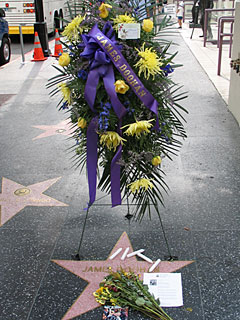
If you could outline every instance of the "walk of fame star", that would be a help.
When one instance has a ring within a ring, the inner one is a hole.
[[[99,284],[108,273],[109,266],[114,272],[121,267],[126,271],[131,270],[138,274],[143,278],[143,273],[148,271],[151,264],[145,261],[138,261],[135,256],[121,260],[121,254],[117,255],[117,257],[112,260],[108,258],[120,248],[126,249],[128,246],[130,249],[128,253],[134,252],[129,239],[125,231],[119,239],[106,260],[101,261],[97,260],[89,261],[57,260],[52,261],[69,271],[88,282],[87,286],[61,320],[69,320],[100,306],[96,301],[93,294],[98,288]],[[155,272],[166,273],[173,272],[186,266],[192,263],[194,261],[175,261],[171,262],[165,261],[161,261],[157,268],[153,271]]]
[[[70,120],[65,120],[55,125],[38,125],[32,126],[32,127],[40,129],[46,131],[41,134],[31,140],[41,139],[42,138],[51,136],[59,134],[67,136],[71,136],[73,134],[74,130],[74,128],[72,128],[72,124],[68,121]]]
[[[42,182],[30,185],[26,187],[6,178],[2,178],[2,193],[0,193],[0,226],[1,226],[14,216],[21,210],[27,206],[66,206],[68,205],[48,196],[43,194],[50,186],[60,179],[60,177],[53,179],[47,180]]]

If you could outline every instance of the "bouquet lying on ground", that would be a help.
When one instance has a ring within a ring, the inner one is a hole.
[[[172,24],[165,16],[148,18],[152,8],[151,1],[124,1],[91,2],[84,0],[78,5],[81,12],[66,27],[62,34],[65,38],[65,51],[59,58],[59,74],[50,80],[48,87],[57,86],[51,91],[52,96],[61,90],[62,98],[58,105],[60,109],[68,110],[70,120],[75,130],[73,136],[75,140],[75,164],[82,169],[86,167],[87,171],[90,197],[89,206],[95,201],[97,187],[111,195],[112,206],[121,204],[122,199],[129,197],[135,206],[134,216],[137,220],[141,220],[146,212],[151,217],[150,206],[153,205],[159,215],[158,203],[163,201],[162,192],[168,188],[164,180],[164,173],[161,168],[162,158],[169,158],[176,153],[181,145],[181,139],[186,137],[183,122],[182,111],[187,111],[178,104],[181,99],[185,98],[184,93],[179,93],[179,86],[174,83],[169,76],[176,68],[172,60],[176,54],[168,54],[170,42],[166,40],[167,33]],[[124,36],[118,38],[118,29],[124,28],[125,24],[139,24],[139,36],[132,40]]]
[[[172,318],[167,315],[160,306],[160,302],[153,297],[148,290],[148,286],[143,284],[143,282],[132,272],[124,272],[124,269],[116,272],[112,272],[100,283],[100,287],[97,291],[93,293],[97,302],[103,305],[107,304],[116,305],[123,307],[127,307],[128,306],[136,310],[153,319],[164,320],[171,320]]]

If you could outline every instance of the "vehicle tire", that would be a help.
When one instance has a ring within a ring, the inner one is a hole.
[[[59,19],[57,13],[54,17],[53,26],[53,36],[55,36],[55,30],[58,29],[59,29]]]
[[[9,39],[4,37],[2,40],[2,44],[0,48],[0,64],[5,64],[9,62],[10,61],[11,53],[10,43]]]

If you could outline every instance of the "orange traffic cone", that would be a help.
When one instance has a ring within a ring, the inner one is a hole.
[[[47,59],[47,57],[44,57],[44,56],[41,45],[38,34],[36,31],[35,33],[34,46],[34,50],[33,59],[30,61],[43,61]]]
[[[58,31],[58,29],[55,29],[55,47],[54,54],[51,56],[55,57],[59,57],[59,54],[64,52],[63,51],[62,45],[60,41],[60,37]]]

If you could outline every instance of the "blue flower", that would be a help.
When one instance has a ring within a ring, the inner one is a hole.
[[[164,75],[166,76],[174,71],[174,69],[170,66],[172,65],[168,64],[163,68],[160,69],[164,71]]]
[[[60,110],[64,110],[69,109],[69,107],[67,101],[65,101],[59,109]]]
[[[107,130],[109,126],[109,121],[108,117],[110,113],[109,110],[112,108],[111,103],[108,102],[104,104],[101,102],[100,104],[103,109],[103,111],[99,113],[99,118],[98,123],[100,131],[101,130],[107,131]]]
[[[88,73],[88,72],[82,69],[78,71],[78,78],[85,80],[87,79]]]

